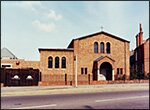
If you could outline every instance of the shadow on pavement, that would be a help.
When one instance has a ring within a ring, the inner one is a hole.
[[[84,108],[87,109],[94,109],[94,108],[88,105],[85,105]]]

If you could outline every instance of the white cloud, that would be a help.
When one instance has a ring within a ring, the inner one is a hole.
[[[48,24],[40,22],[39,20],[36,20],[31,23],[40,30],[46,32],[50,32],[54,31],[56,26],[55,25],[54,23],[46,23]]]
[[[59,14],[55,14],[57,13],[53,10],[49,10],[48,15],[47,13],[48,18],[55,20],[59,20],[63,17]]]
[[[22,7],[33,11],[37,11],[36,7],[41,8],[42,8],[42,5],[40,1],[23,1],[20,3],[17,4]]]
[[[20,2],[17,2],[18,7],[20,3],[20,7],[36,12],[37,12],[39,17],[38,18],[38,19],[33,21],[32,24],[33,26],[44,32],[51,32],[55,30],[56,28],[55,21],[57,21],[63,18],[62,17],[61,15],[56,13],[55,11],[50,9],[51,10],[46,10],[46,6],[45,8],[42,3],[39,1],[24,1]],[[45,9],[45,13],[41,13],[42,9],[44,11]],[[41,22],[41,19],[45,20],[45,22]],[[54,20],[53,22],[49,22],[49,18],[50,20]]]

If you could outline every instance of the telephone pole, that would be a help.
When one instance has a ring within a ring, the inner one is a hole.
[[[79,86],[77,84],[77,54],[74,59],[75,67],[75,87]]]

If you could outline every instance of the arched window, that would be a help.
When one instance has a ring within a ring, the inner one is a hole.
[[[110,43],[108,41],[106,45],[107,47],[106,48],[106,52],[109,53],[111,52]]]
[[[102,41],[100,44],[100,52],[103,53],[104,53],[104,43]]]
[[[62,57],[62,68],[66,68],[66,58],[64,57]]]
[[[55,57],[55,68],[59,68],[59,57]]]
[[[50,57],[48,57],[48,68],[52,68],[53,66],[53,59],[50,55]]]
[[[98,43],[96,41],[94,44],[94,53],[98,53]]]

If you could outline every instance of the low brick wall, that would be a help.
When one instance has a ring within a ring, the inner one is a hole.
[[[41,81],[43,82],[39,82],[38,85],[39,86],[50,86],[63,85],[72,85],[70,86],[74,85],[72,81]]]
[[[113,81],[89,81],[91,82],[87,81],[78,81],[78,85],[89,85],[104,84],[115,84],[128,83],[126,84],[133,83],[149,83],[149,80],[117,80]],[[38,85],[40,86],[44,86],[59,85],[72,85],[70,86],[75,85],[75,82],[73,81],[42,81],[41,83],[40,81]]]
[[[91,84],[93,85],[100,84],[107,84],[109,82],[107,81],[91,81],[90,85]]]
[[[40,84],[37,85],[41,86],[45,86],[58,85],[69,85],[74,86],[75,84],[75,76],[71,75],[64,74],[58,75],[52,74],[54,75],[50,74],[44,74],[46,75],[42,75],[42,81],[38,83]],[[76,84],[81,85],[89,85],[104,84],[113,84],[128,83],[149,83],[149,80],[117,80],[111,81],[113,80],[107,81],[106,80],[94,81],[92,80],[92,76],[88,75],[78,75],[78,83]]]
[[[149,83],[149,80],[125,80],[125,83]]]
[[[63,81],[56,81],[58,82],[54,81],[56,82],[52,81],[42,81],[43,82],[39,83],[39,86],[44,86],[57,85],[65,85],[65,82]]]
[[[149,80],[117,80],[113,81],[91,81],[90,85],[91,84],[93,85],[100,84],[114,84],[127,83],[149,83]]]
[[[87,81],[78,81],[78,85],[88,85],[90,83]]]

